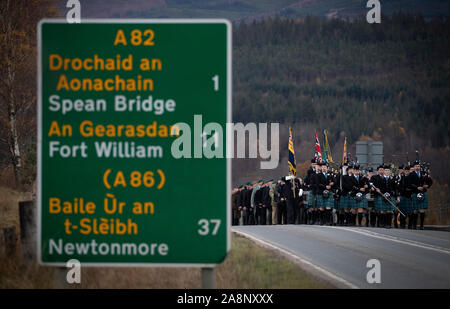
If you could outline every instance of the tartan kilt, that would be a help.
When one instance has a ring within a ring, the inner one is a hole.
[[[351,208],[350,201],[350,197],[348,196],[341,196],[340,198],[339,205],[339,209],[342,210],[349,209]]]
[[[356,201],[354,196],[349,196],[348,199],[348,208],[351,209],[356,209]]]
[[[318,203],[318,197],[321,195],[313,194],[313,204],[312,208],[315,209],[321,208],[320,207]]]
[[[400,202],[398,206],[401,211],[406,214],[411,214],[413,210],[413,207],[412,200],[413,199],[402,196],[400,198]]]
[[[375,210],[380,211],[391,211],[395,210],[383,197],[379,196],[378,195],[375,199],[374,203],[375,205]],[[390,196],[390,198],[389,198],[392,203],[396,204],[396,200],[394,197]]]
[[[305,206],[307,206],[304,208],[309,209],[307,208],[312,208],[313,204],[313,195],[311,190],[307,191],[307,202]]]
[[[424,192],[424,200],[420,202],[420,201],[417,200],[417,194],[412,194],[412,209],[415,210],[428,209],[428,196],[427,192]]]
[[[335,200],[334,203],[334,208],[333,206],[334,209],[339,210],[340,209],[339,206],[340,203],[339,200]]]
[[[376,196],[374,199],[374,209],[377,211],[385,211],[384,206],[384,201],[382,197],[380,196]]]
[[[333,195],[331,192],[328,198],[324,198],[322,194],[320,194],[316,195],[316,208],[324,208],[329,207],[334,208],[334,200]]]
[[[357,202],[355,197],[354,200],[354,208],[356,209],[360,208],[367,209],[368,207],[367,200],[365,195],[363,195],[362,200],[358,202],[358,200]]]

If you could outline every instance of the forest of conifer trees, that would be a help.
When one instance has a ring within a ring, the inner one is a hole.
[[[362,135],[371,136],[384,133],[394,122],[406,135],[410,131],[427,141],[435,148],[449,146],[450,134],[448,123],[450,112],[450,21],[442,19],[426,21],[420,16],[398,14],[384,18],[382,24],[369,24],[363,19],[350,22],[343,20],[327,20],[317,17],[308,17],[304,19],[288,19],[272,18],[249,24],[242,23],[235,26],[234,39],[234,121],[253,122],[275,121],[285,123],[309,122],[328,129],[332,134],[329,142],[334,143],[339,137],[340,131],[345,131],[350,140],[355,141]]]

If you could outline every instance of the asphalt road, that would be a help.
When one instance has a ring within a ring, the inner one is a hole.
[[[306,270],[328,279],[338,287],[355,288],[450,288],[450,232],[432,231],[353,227],[340,227],[297,225],[274,225],[270,226],[233,226],[232,231],[241,233],[267,247],[280,251],[285,255],[297,261]],[[366,277],[370,268],[365,267],[369,259],[376,259],[380,261],[381,283],[368,283]]]

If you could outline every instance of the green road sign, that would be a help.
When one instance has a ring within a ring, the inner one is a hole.
[[[38,254],[41,264],[61,265],[72,259],[78,259],[83,265],[132,266],[147,265],[211,266],[222,262],[230,248],[230,160],[225,156],[226,124],[231,122],[231,24],[224,20],[100,20],[82,20],[82,24],[69,24],[62,20],[42,20],[38,27],[39,54],[38,59]]]

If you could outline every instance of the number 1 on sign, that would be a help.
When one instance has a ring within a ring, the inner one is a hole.
[[[212,79],[214,83],[214,90],[217,91],[219,90],[219,77],[218,75],[214,75],[216,76],[212,77]]]

